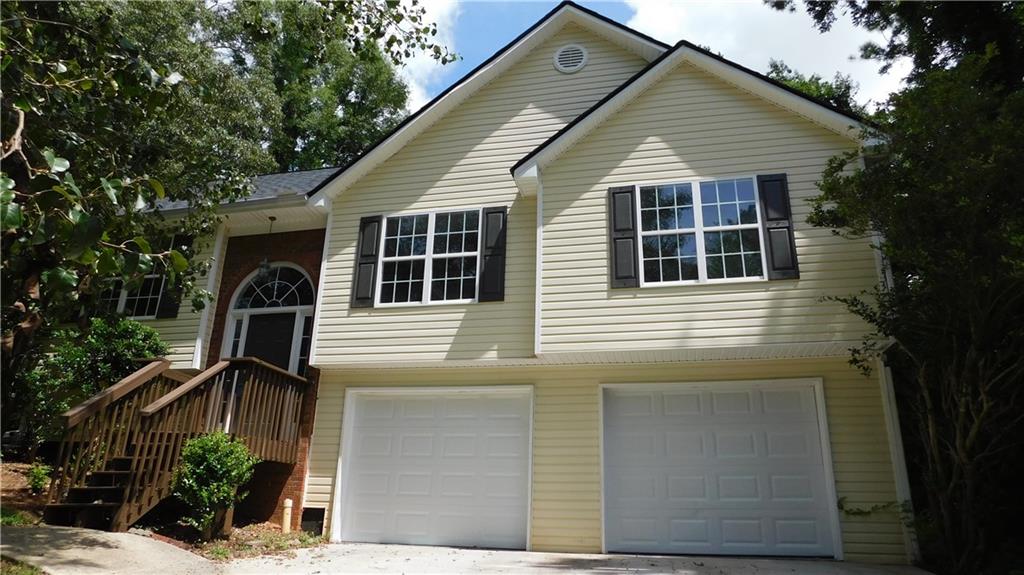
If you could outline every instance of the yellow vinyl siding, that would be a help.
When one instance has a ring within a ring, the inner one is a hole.
[[[847,364],[844,358],[806,360],[751,361],[556,367],[364,370],[326,370],[321,378],[305,500],[305,506],[330,509],[341,440],[343,400],[346,387],[389,386],[534,385],[531,549],[538,551],[600,552],[601,548],[601,476],[599,384],[607,383],[636,383],[753,380],[820,377],[823,381],[837,493],[850,507],[859,508],[896,501],[894,474],[889,456],[881,393],[877,377],[865,378]],[[867,516],[840,516],[843,546],[846,560],[891,563],[906,563],[903,535],[898,518],[894,512],[877,512]]]
[[[317,364],[326,367],[350,362],[466,360],[533,356],[535,271],[536,199],[521,198],[508,170],[512,164],[641,68],[645,61],[576,25],[569,25],[467,100],[335,199],[327,249],[328,257],[316,349]],[[457,209],[509,204],[505,302],[349,310],[353,265],[359,218],[369,215],[442,209]],[[588,65],[571,76],[555,71],[551,60],[555,50],[566,43],[579,43],[589,50]]]
[[[876,280],[875,255],[868,242],[845,240],[806,223],[808,199],[820,193],[815,186],[829,158],[852,148],[854,143],[807,120],[683,63],[542,170],[544,219],[541,340],[543,353],[613,350],[635,350],[858,341],[867,327],[837,304],[818,301],[822,296],[851,294],[873,286]],[[800,280],[614,289],[609,288],[606,196],[608,187],[647,183],[662,183],[699,178],[716,178],[787,173],[801,276]]]
[[[171,362],[171,368],[192,368],[197,338],[200,330],[202,311],[193,311],[191,300],[183,299],[177,318],[145,320],[141,322],[155,329],[170,349],[167,357]],[[214,237],[196,240],[196,246],[199,250],[196,256],[197,261],[203,261],[211,256],[215,246]],[[207,347],[212,330],[212,316],[216,306],[216,299],[206,303],[210,311],[211,317],[202,344]],[[227,242],[223,242],[221,253],[213,255],[213,266],[220,266],[223,261],[223,250]],[[197,279],[197,286],[206,290],[206,275]],[[218,286],[215,286],[213,292],[215,299]],[[212,269],[206,273],[212,273]]]

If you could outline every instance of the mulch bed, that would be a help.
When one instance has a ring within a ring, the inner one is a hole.
[[[4,509],[9,510],[20,511],[30,516],[36,521],[40,519],[45,506],[47,496],[45,492],[37,495],[32,494],[28,486],[27,473],[31,464],[11,462],[1,462],[0,467],[0,500]]]

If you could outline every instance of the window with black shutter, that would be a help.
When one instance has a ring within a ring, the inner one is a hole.
[[[785,174],[765,176],[696,180],[613,188],[609,189],[609,218],[611,285],[615,288],[713,283],[772,279],[790,279],[798,277],[792,221]]]
[[[502,301],[504,296],[505,253],[507,206],[369,217],[362,219],[351,307],[361,307]]]

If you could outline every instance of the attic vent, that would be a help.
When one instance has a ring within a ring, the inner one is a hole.
[[[576,72],[583,68],[587,61],[587,52],[582,46],[571,44],[563,47],[556,51],[554,58],[554,65],[557,70],[567,74]]]

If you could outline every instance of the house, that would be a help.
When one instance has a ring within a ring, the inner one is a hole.
[[[256,356],[294,374],[319,369],[315,406],[300,417],[313,433],[289,444],[296,450],[271,495],[252,495],[270,509],[286,496],[300,503],[305,520],[323,522],[332,540],[476,546],[544,551],[819,556],[869,562],[906,563],[913,547],[890,503],[909,500],[893,394],[883,365],[868,377],[848,365],[848,351],[870,328],[825,296],[847,295],[876,285],[882,269],[869,240],[843,239],[804,221],[827,159],[858,147],[861,125],[853,118],[685,41],[671,47],[571,2],[565,2],[412,116],[351,164],[340,169],[262,176],[256,197],[223,208],[229,219],[203,249],[215,259],[207,284],[217,299],[201,313],[178,310],[151,322],[172,345],[171,368],[206,370],[191,381],[212,381],[221,357]]]

